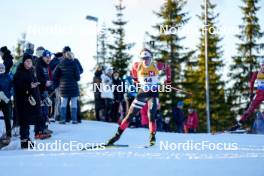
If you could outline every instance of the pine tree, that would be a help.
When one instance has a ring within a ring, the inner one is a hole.
[[[149,48],[154,52],[154,58],[157,58],[170,65],[172,69],[172,82],[180,88],[182,87],[182,79],[181,74],[183,70],[181,68],[182,64],[188,60],[192,53],[188,51],[183,45],[182,47],[181,41],[185,39],[185,37],[180,36],[177,30],[183,27],[189,20],[188,13],[183,10],[186,4],[186,0],[166,0],[158,12],[154,12],[157,17],[162,21],[154,26],[154,28],[158,34],[154,35],[149,35],[152,42],[149,43]],[[160,100],[161,108],[164,114],[170,113],[173,106],[182,98],[177,96],[175,92],[169,93],[160,93]],[[155,45],[152,44],[155,43]]]
[[[244,110],[248,103],[249,97],[249,91],[248,82],[252,73],[258,68],[258,62],[257,64],[259,58],[264,57],[264,55],[260,55],[260,51],[264,48],[264,43],[260,43],[260,39],[263,37],[263,33],[260,28],[259,21],[257,15],[257,11],[261,8],[257,5],[259,0],[242,0],[243,4],[240,8],[242,10],[243,14],[242,20],[243,24],[239,25],[240,33],[235,36],[241,41],[237,44],[237,55],[233,57],[233,63],[230,68],[231,72],[229,74],[230,80],[233,85],[230,91],[230,98],[232,102],[232,109],[236,115],[242,114]]]
[[[230,121],[227,119],[230,117],[228,113],[229,111],[228,107],[226,103],[225,94],[224,83],[221,79],[221,76],[223,69],[222,49],[220,43],[222,39],[217,32],[217,20],[220,14],[214,12],[216,5],[208,1],[208,27],[207,25],[208,33],[208,66],[210,94],[210,103],[211,123],[212,131],[218,131],[225,127]],[[206,120],[205,81],[205,48],[204,44],[205,38],[205,32],[206,28],[204,26],[200,29],[201,35],[200,39],[200,43],[198,46],[198,57],[192,61],[189,61],[186,67],[185,74],[186,81],[185,84],[185,88],[190,91],[193,91],[192,101],[191,102],[192,106],[196,109],[199,115],[200,119],[200,131],[206,131],[206,126],[207,122]],[[204,5],[202,5],[202,14],[198,18],[203,22],[205,17],[204,10]]]
[[[25,43],[26,43],[26,33],[22,33],[21,38],[22,39],[19,39],[15,47],[15,51],[14,58],[16,61],[20,59],[22,57]]]
[[[107,46],[108,40],[107,29],[105,25],[104,23],[98,37],[98,53],[99,63],[105,65],[107,63],[109,63],[108,56],[108,50]]]
[[[132,56],[131,55],[127,53],[133,46],[135,44],[131,43],[125,43],[125,30],[124,28],[127,23],[128,22],[123,20],[123,11],[125,7],[122,2],[122,0],[119,0],[119,4],[115,6],[117,12],[116,17],[116,19],[112,22],[114,26],[114,27],[109,29],[110,33],[112,34],[114,39],[113,43],[108,45],[108,46],[110,50],[110,56],[109,58],[114,69],[115,69],[119,72],[121,77],[127,73],[128,66],[132,58]]]

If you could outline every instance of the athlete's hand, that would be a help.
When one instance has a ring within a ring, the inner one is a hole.
[[[167,80],[163,83],[166,85],[171,85],[172,83],[172,82]]]
[[[51,81],[46,81],[46,82],[45,86],[48,87],[49,87],[54,83]]]

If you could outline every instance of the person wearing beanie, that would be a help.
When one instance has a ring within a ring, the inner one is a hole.
[[[104,115],[105,121],[109,122],[113,121],[113,118],[111,117],[113,112],[112,113],[113,107],[112,109],[114,99],[114,95],[112,90],[111,88],[113,84],[113,77],[112,79],[113,73],[113,68],[111,67],[107,67],[104,72],[101,76],[102,83],[100,88],[101,96],[102,100],[103,98],[104,106]]]
[[[53,82],[51,81],[49,68],[49,64],[51,60],[51,52],[47,50],[44,50],[41,57],[38,60],[36,64],[36,72],[37,78],[40,83],[39,88],[42,102],[46,102],[47,103],[42,103],[41,107],[42,111],[42,120],[43,124],[41,125],[41,129],[35,131],[35,139],[40,139],[44,135],[50,134],[51,136],[52,131],[50,130],[48,130],[48,126],[45,125],[46,122],[48,122],[49,108],[52,105],[47,102],[50,101],[51,101],[49,97],[49,92],[52,92],[53,90]]]
[[[190,133],[196,133],[198,128],[199,122],[198,114],[191,106],[188,110],[188,116],[185,124],[187,132]]]
[[[29,137],[29,133],[30,125],[35,125],[35,131],[41,131],[43,122],[42,123],[41,110],[41,101],[39,89],[39,83],[35,75],[35,70],[34,70],[32,61],[33,61],[32,55],[28,54],[24,54],[22,59],[22,63],[18,67],[13,80],[15,96],[14,96],[16,104],[15,105],[17,118],[20,125],[20,129],[21,149],[25,149],[29,147],[32,147],[33,143],[31,141]],[[42,135],[42,139],[49,137]]]
[[[71,48],[69,46],[65,46],[62,51],[63,55],[64,54],[67,52],[71,52]]]
[[[5,65],[1,63],[0,64],[0,108],[2,111],[4,115],[4,119],[6,131],[0,138],[0,149],[5,146],[9,144],[11,139],[11,114],[12,104],[10,100],[11,98],[12,80],[10,75],[9,74],[5,74]]]
[[[176,131],[179,133],[183,133],[184,131],[184,126],[185,116],[183,110],[183,105],[184,105],[183,101],[178,101],[177,105],[174,109],[173,107],[172,113],[173,111],[173,118],[176,125]]]
[[[16,72],[21,63],[23,63],[23,57],[26,56],[31,56],[31,58],[33,66],[35,66],[38,58],[37,56],[33,56],[34,52],[34,44],[27,42],[29,43],[26,43],[24,52],[23,56],[18,59],[13,66],[10,71],[12,75],[15,75]]]
[[[40,58],[45,50],[45,48],[41,46],[39,46],[36,50],[36,55],[39,59]]]
[[[27,44],[26,42],[24,53],[26,54],[33,55],[34,53],[34,48],[35,48],[34,44],[33,44],[29,42]]]
[[[52,120],[59,121],[60,119],[60,102],[61,96],[60,98],[59,88],[56,88],[55,91],[54,101],[53,105]],[[63,59],[63,54],[62,52],[59,52],[55,53],[53,58],[49,64],[49,66],[51,73],[52,80],[53,80],[54,74],[56,69],[58,65]]]
[[[3,47],[1,47],[0,50],[0,56],[2,57],[3,63],[5,66],[5,73],[9,73],[11,68],[13,65],[13,56],[11,55],[11,51],[5,46]]]

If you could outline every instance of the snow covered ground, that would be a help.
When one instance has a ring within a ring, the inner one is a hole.
[[[150,148],[144,148],[143,146],[148,143],[149,134],[147,129],[128,129],[117,144],[129,144],[131,147],[117,148],[111,148],[103,150],[89,151],[39,151],[29,151],[20,149],[20,142],[18,138],[13,138],[11,144],[7,147],[0,151],[0,176],[30,175],[41,176],[66,175],[77,176],[81,175],[90,176],[102,176],[106,175],[111,176],[132,176],[145,175],[158,176],[162,175],[167,176],[205,176],[209,175],[220,176],[232,176],[236,175],[243,176],[264,176],[264,135],[230,134],[220,134],[216,135],[206,134],[187,134],[165,133],[157,133],[157,146]],[[37,141],[38,147],[48,143],[54,143],[59,141],[62,144],[72,141],[82,143],[99,143],[104,142],[116,132],[117,125],[108,123],[89,121],[83,121],[83,123],[78,125],[66,124],[68,125],[51,124],[50,126],[54,133],[52,138],[48,140]],[[198,145],[204,142],[205,146],[203,151],[197,150],[187,150],[186,145],[191,142]],[[217,144],[229,146],[228,150],[210,150],[206,145],[209,144],[212,148]],[[168,150],[161,148],[160,144],[170,144],[171,148]],[[33,140],[33,127],[31,127],[31,135]],[[2,129],[3,121],[0,121],[0,129]],[[181,142],[182,146],[178,146]],[[179,147],[176,150],[175,146]]]

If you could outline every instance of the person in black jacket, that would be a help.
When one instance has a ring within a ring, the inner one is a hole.
[[[118,122],[120,119],[121,114],[120,113],[120,106],[124,107],[121,109],[125,109],[126,104],[125,103],[124,97],[125,89],[125,85],[123,81],[119,76],[119,72],[115,70],[113,74],[113,78],[114,92],[114,100],[112,114],[112,121],[114,122]]]
[[[81,122],[80,103],[78,99],[77,101],[77,120],[80,124]],[[71,114],[69,108],[70,110],[70,102],[68,99],[67,106],[67,110],[66,121],[70,121]],[[81,64],[77,58],[72,59],[74,60],[74,61],[77,65],[79,69],[81,75],[83,72],[83,68]],[[64,55],[68,52],[72,52],[71,48],[69,46],[65,46],[63,49],[62,53],[63,55],[64,58],[66,56]]]
[[[176,129],[177,127],[176,131],[179,133],[183,133],[184,131],[184,125],[185,117],[184,113],[182,109],[183,109],[183,103],[184,105],[183,101],[179,101],[177,104],[177,107],[173,108],[173,115],[174,121],[176,125]]]
[[[103,74],[103,70],[102,66],[98,65],[94,74],[93,81],[93,86],[95,105],[95,113],[96,119],[97,121],[101,121],[102,119],[102,113],[103,115],[102,111],[104,110],[104,102],[102,98],[101,99],[100,85],[102,81],[101,78],[102,72]]]
[[[77,65],[79,69],[80,74],[84,73],[83,72],[83,68],[78,59],[77,58],[73,58],[74,61]],[[62,51],[65,58],[65,54],[68,52],[72,52],[70,47],[69,46],[65,46],[63,49],[63,51]]]
[[[9,49],[5,46],[3,47],[1,47],[0,50],[0,56],[1,56],[3,60],[3,64],[5,65],[5,73],[9,73],[11,68],[13,65],[13,58]]]
[[[35,45],[33,43],[27,42],[25,45],[24,54],[32,55],[33,65],[33,66],[37,66],[36,65],[38,59],[38,56],[35,56],[34,53],[35,49]],[[44,48],[43,47],[41,48],[38,47],[37,49],[39,49],[43,50]]]
[[[75,61],[74,62],[74,57],[73,53],[68,51],[64,54],[64,58],[57,67],[55,71],[53,80],[55,85],[59,85],[60,94],[61,98],[61,118],[60,122],[61,124],[65,124],[66,120],[67,108],[67,103],[70,98],[71,110],[72,123],[77,125],[77,102],[79,94],[79,89],[78,82],[80,79],[80,72],[78,67]]]
[[[55,121],[59,121],[60,119],[60,100],[61,98],[59,92],[59,88],[56,88],[55,90],[55,94],[52,98],[53,104],[52,108],[53,110],[53,118]],[[62,52],[58,52],[54,54],[54,57],[49,64],[49,67],[51,72],[52,78],[51,78],[53,81],[53,77],[56,69],[59,64],[63,58],[63,54]]]
[[[61,52],[56,52],[58,53],[54,53],[54,58],[50,61],[49,65],[50,69],[52,71],[53,75],[55,71],[57,66],[63,58],[63,53]]]
[[[40,58],[38,58],[36,65],[36,70],[37,78],[40,83],[39,87],[41,96],[41,99],[43,103],[41,105],[43,122],[44,122],[43,126],[44,128],[42,131],[47,134],[53,132],[50,130],[48,130],[47,125],[46,127],[45,123],[48,122],[49,108],[52,104],[52,103],[49,97],[49,91],[50,93],[53,89],[53,83],[50,78],[49,70],[48,66],[50,62],[51,58],[51,53],[47,50],[45,50]],[[40,136],[41,138],[41,134],[36,133],[35,139],[39,139]]]
[[[40,125],[42,120],[41,115],[41,101],[39,89],[39,84],[40,84],[37,80],[33,66],[32,55],[24,54],[22,63],[19,65],[14,77],[13,83],[14,83],[15,98],[16,104],[15,103],[16,113],[20,126],[21,149],[28,148],[32,143],[29,137],[29,129],[30,129],[29,125],[36,125],[35,129],[41,129]],[[42,139],[47,138],[44,134]]]

